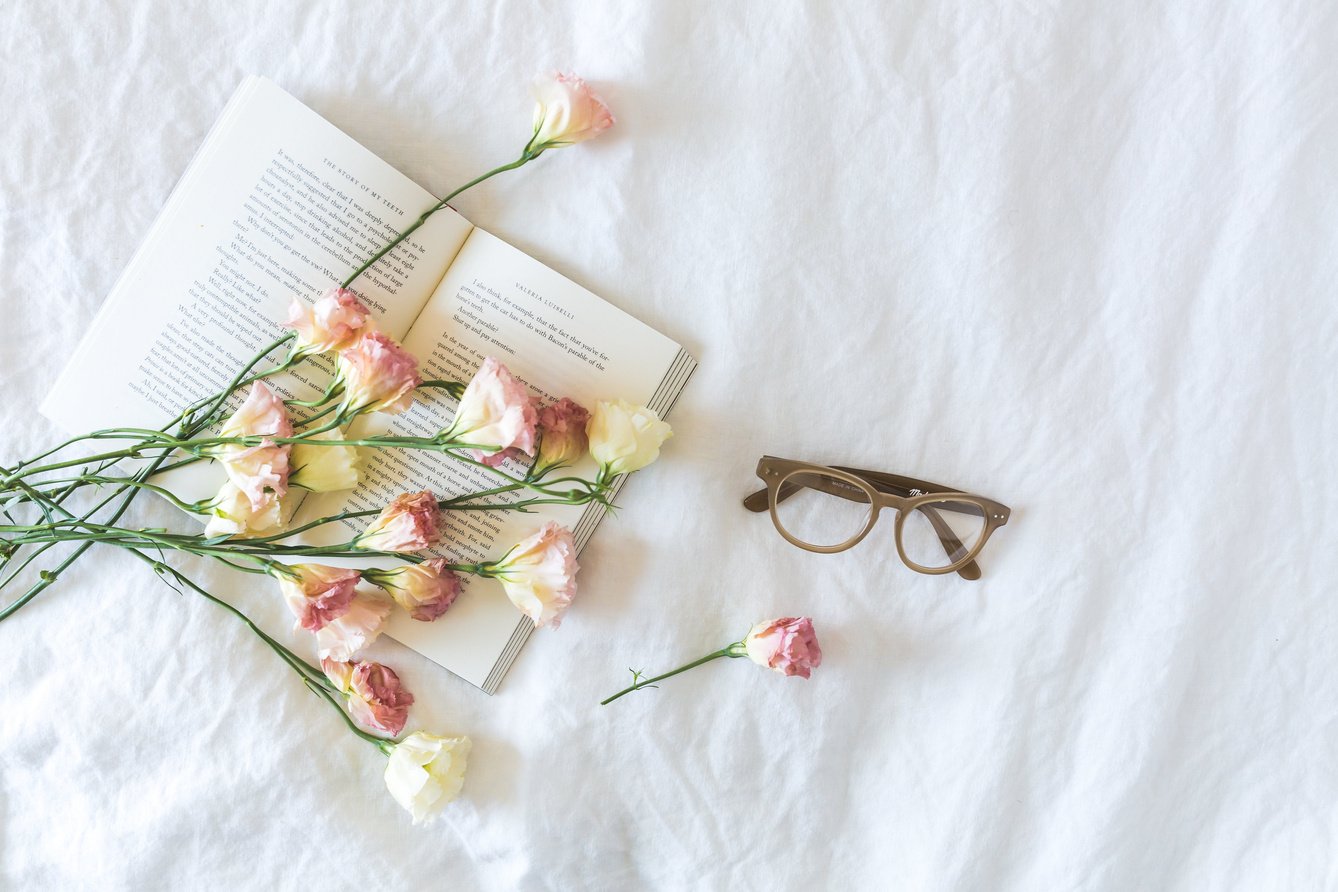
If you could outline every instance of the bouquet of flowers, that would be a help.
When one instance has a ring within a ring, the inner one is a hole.
[[[469,382],[422,380],[417,359],[377,328],[354,287],[358,277],[457,195],[495,175],[524,166],[551,150],[593,138],[614,124],[608,108],[579,78],[559,74],[537,81],[534,129],[518,159],[481,175],[445,197],[313,304],[294,297],[284,335],[247,362],[224,388],[191,404],[159,429],[115,428],[90,432],[0,470],[0,597],[20,580],[33,580],[18,596],[0,601],[0,620],[7,619],[56,582],[94,544],[118,546],[140,559],[172,588],[204,597],[245,623],[309,688],[337,711],[351,731],[389,757],[384,777],[392,796],[420,822],[459,794],[470,746],[469,738],[417,732],[402,737],[414,699],[389,666],[358,658],[395,608],[422,622],[436,621],[452,607],[465,574],[496,579],[504,595],[537,626],[557,626],[574,598],[578,568],[571,531],[549,522],[491,560],[466,564],[423,553],[440,543],[442,511],[525,510],[535,505],[608,503],[613,480],[652,463],[671,430],[648,409],[615,400],[586,408],[567,398],[541,407],[501,362],[486,358]],[[360,452],[395,449],[428,451],[446,461],[469,463],[497,478],[493,488],[444,499],[428,492],[404,493],[377,511],[346,512],[285,528],[283,504],[290,490],[322,492],[356,488]],[[166,559],[172,551],[214,560],[246,573],[268,576],[294,615],[296,628],[311,634],[314,663],[268,635],[237,609],[198,585]],[[345,436],[351,423],[373,413],[402,413],[427,389],[443,390],[459,401],[452,422],[433,436]],[[190,533],[120,526],[133,499],[148,490],[199,517],[204,528]],[[320,398],[305,402],[282,399],[266,382],[322,354],[334,356],[337,372]],[[221,464],[227,480],[211,498],[189,503],[160,483],[164,471],[206,461]],[[365,518],[361,532],[333,545],[304,545],[296,537],[317,527]],[[327,565],[322,558],[380,557],[388,566],[362,570]],[[566,472],[588,452],[599,466],[593,480]],[[58,564],[39,571],[36,561],[64,542],[73,548]],[[66,458],[68,450],[112,440],[116,448]],[[508,473],[504,459],[520,460],[524,474]]]

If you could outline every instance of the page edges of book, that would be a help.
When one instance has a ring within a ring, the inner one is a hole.
[[[647,407],[663,419],[669,414],[697,366],[696,361],[685,349],[681,348]],[[526,642],[534,631],[533,622],[527,617],[521,617],[507,643],[480,688],[489,695],[494,695]],[[575,547],[578,557],[583,550],[607,512],[606,506],[592,503],[582,515],[573,533]],[[624,475],[614,480],[610,501],[615,501],[629,475]]]

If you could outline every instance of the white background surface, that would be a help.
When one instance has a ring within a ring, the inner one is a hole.
[[[559,632],[536,635],[495,699],[387,642],[377,650],[418,695],[412,726],[471,734],[476,744],[463,799],[427,829],[414,829],[381,786],[381,760],[219,609],[171,594],[128,557],[100,552],[0,630],[0,884],[13,888],[382,887],[524,888],[1299,889],[1338,885],[1335,639],[1335,178],[1338,15],[1329,3],[915,3],[869,6],[700,4],[548,6],[248,4],[131,6],[28,2],[0,11],[0,453],[30,454],[57,435],[34,409],[232,89],[246,72],[265,74],[437,193],[511,157],[529,135],[528,78],[540,67],[572,66],[604,91],[621,123],[601,144],[563,151],[460,200],[467,216],[685,343],[703,363],[672,418],[678,434],[659,465],[634,480],[584,557],[582,596]],[[890,523],[840,557],[801,553],[739,505],[763,451],[916,474],[996,496],[1014,509],[982,558],[982,581],[913,575],[894,557]],[[809,683],[721,662],[600,709],[631,666],[656,671],[722,646],[757,620],[794,612],[814,616],[827,659]],[[190,569],[281,634],[290,623],[274,592],[202,565]],[[179,523],[171,509],[145,501],[132,517],[140,525]]]

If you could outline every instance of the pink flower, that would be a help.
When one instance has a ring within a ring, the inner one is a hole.
[[[496,359],[487,357],[462,395],[451,426],[443,435],[445,439],[469,446],[488,447],[487,451],[474,451],[472,455],[495,467],[506,457],[503,453],[533,455],[538,415],[533,400],[524,386]]]
[[[386,598],[356,591],[347,612],[323,626],[315,634],[318,658],[345,662],[377,638],[391,609],[391,604]]]
[[[574,75],[556,72],[536,78],[532,90],[536,103],[534,119],[534,134],[528,148],[531,153],[578,143],[594,137],[612,127],[615,120],[607,105],[591,90],[584,80]]]
[[[340,692],[346,696],[350,714],[355,721],[367,728],[381,732],[392,737],[397,736],[404,728],[414,697],[403,686],[397,674],[391,669],[379,663],[369,661],[339,662],[327,658],[321,661],[322,670]]]
[[[364,576],[372,583],[381,587],[416,620],[427,622],[433,621],[445,613],[455,601],[461,590],[461,582],[458,576],[447,568],[446,561],[441,559],[431,559],[418,564],[407,564],[392,570],[367,570]]]
[[[437,543],[440,536],[440,512],[437,499],[432,493],[424,491],[418,493],[398,495],[379,515],[356,540],[357,547],[364,550],[409,553],[425,549]]]
[[[538,627],[551,624],[556,629],[576,592],[576,574],[579,568],[575,555],[575,548],[571,533],[568,529],[550,521],[534,534],[514,546],[503,559],[487,569],[484,573],[499,580],[512,603]]]
[[[591,415],[585,408],[568,398],[564,398],[542,409],[538,416],[538,426],[540,434],[538,459],[535,468],[536,473],[543,473],[554,468],[570,466],[584,455],[588,447],[586,428]]]
[[[289,470],[289,445],[279,445],[268,439],[263,439],[258,445],[226,444],[217,447],[212,453],[223,465],[230,481],[249,499],[253,512],[263,512],[286,493]],[[243,403],[221,428],[219,436],[223,438],[262,437],[292,437],[293,429],[282,400],[262,382],[255,382]]]
[[[758,664],[789,676],[810,677],[811,669],[820,666],[822,656],[811,619],[807,617],[785,617],[754,625],[743,642],[748,658]]]
[[[342,412],[373,411],[397,414],[404,411],[411,405],[413,392],[423,381],[418,373],[418,361],[391,338],[379,332],[370,332],[360,337],[350,346],[339,353],[339,373],[345,389]]]
[[[360,576],[359,571],[314,564],[298,564],[272,571],[278,579],[285,600],[298,621],[298,626],[309,631],[318,631],[349,610]]]
[[[369,310],[351,290],[335,287],[328,290],[311,306],[295,296],[290,305],[289,318],[284,324],[298,333],[293,352],[305,355],[349,348],[364,333],[370,329]]]

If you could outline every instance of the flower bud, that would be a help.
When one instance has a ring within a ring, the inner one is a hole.
[[[536,78],[531,91],[536,101],[534,120],[534,133],[529,148],[532,153],[578,143],[592,138],[613,127],[615,120],[607,105],[591,90],[584,80],[574,75],[556,72]]]
[[[345,391],[341,408],[341,416],[370,411],[399,414],[411,406],[414,390],[422,383],[416,359],[391,338],[379,332],[371,332],[360,337],[349,347],[341,351],[338,359],[339,375]]]
[[[649,408],[635,406],[621,399],[613,402],[598,402],[587,428],[590,453],[600,465],[602,476],[611,477],[639,470],[657,460],[661,444],[672,435],[672,429]]]
[[[753,662],[788,676],[799,676],[806,679],[810,677],[811,669],[820,666],[822,656],[811,619],[807,617],[785,617],[757,624],[750,631],[744,641],[746,654]]]
[[[539,530],[513,547],[505,557],[487,570],[486,574],[500,581],[507,596],[518,609],[532,620],[536,627],[550,625],[556,628],[576,593],[576,575],[579,568],[575,555],[575,548],[571,533],[568,529],[550,521]]]
[[[423,550],[437,543],[440,535],[440,512],[437,499],[431,492],[425,492],[401,494],[392,501],[355,541],[358,548],[365,550],[407,553]]]
[[[379,663],[368,661],[342,662],[323,658],[321,665],[327,677],[346,698],[351,717],[362,726],[394,737],[403,730],[414,698],[403,686],[397,674],[391,669]]]
[[[540,410],[538,417],[539,441],[539,451],[534,471],[537,476],[553,469],[573,465],[585,454],[589,443],[586,430],[591,413],[569,398],[564,398]]]
[[[427,622],[437,619],[447,611],[461,592],[461,579],[446,567],[446,560],[432,559],[416,564],[408,564],[389,570],[374,569],[365,571],[364,575],[367,580],[382,588],[416,620]]]
[[[283,325],[298,332],[293,349],[294,354],[305,355],[341,350],[351,346],[360,336],[371,329],[368,309],[351,290],[335,287],[328,290],[310,306],[295,296],[290,304],[289,318]]]
[[[297,564],[271,571],[277,578],[285,600],[296,618],[300,627],[313,632],[318,631],[349,610],[360,576],[359,571],[315,564]]]

